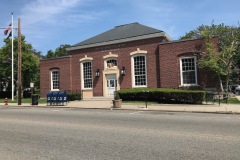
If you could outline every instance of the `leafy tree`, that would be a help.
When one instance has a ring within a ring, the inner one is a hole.
[[[22,63],[22,87],[25,88],[29,87],[30,83],[30,82],[34,82],[35,86],[39,87],[39,79],[38,81],[39,73],[39,58],[34,54],[38,52],[37,51],[33,49],[31,44],[27,43],[25,40],[25,36],[22,36],[21,43]],[[11,39],[4,39],[5,44],[0,50],[1,61],[11,60],[12,53],[11,48]],[[17,82],[18,77],[17,73],[18,69],[18,39],[16,36],[14,39],[14,72],[15,86],[17,86],[16,82]],[[3,73],[5,72],[0,72],[0,77],[10,77],[11,79],[11,61],[7,66],[1,65],[0,70],[6,70],[5,75]],[[40,53],[39,51],[38,54]]]
[[[55,58],[55,53],[51,50],[50,49],[47,53],[47,55],[43,58]]]
[[[203,25],[198,27],[195,31],[191,31],[181,38],[182,39],[194,37],[203,37],[205,41],[206,52],[202,52],[202,58],[199,60],[198,65],[201,68],[208,68],[214,72],[219,78],[220,84],[222,84],[222,79],[225,79],[225,88],[227,92],[228,85],[233,69],[233,68],[237,67],[236,64],[236,58],[234,58],[239,56],[239,51],[237,51],[237,48],[240,41],[240,29],[239,27],[231,26],[226,26],[223,24],[216,25],[212,24],[209,26]],[[213,43],[211,42],[211,38],[216,35],[219,36],[220,40],[219,46],[221,50],[217,51],[216,50]],[[223,87],[220,88],[223,90]]]
[[[38,59],[39,57],[39,59],[43,57],[42,53],[40,52],[42,51],[36,51],[34,48],[33,50],[33,55],[35,55]]]
[[[0,91],[6,90],[10,90],[9,89],[11,82],[11,76],[10,78],[11,72],[11,59],[8,58],[7,55],[3,54],[4,53],[2,49],[0,49]],[[7,87],[9,88],[6,88]]]
[[[67,56],[68,54],[66,48],[69,48],[71,46],[67,44],[63,44],[65,45],[61,45],[57,48],[56,48],[55,52],[55,56],[58,57]]]
[[[57,49],[56,47],[55,51],[50,50],[48,51],[46,56],[42,57],[45,58],[54,58],[58,57],[67,56],[68,54],[66,48],[68,48],[71,46],[67,44],[62,44],[64,45],[60,45]]]

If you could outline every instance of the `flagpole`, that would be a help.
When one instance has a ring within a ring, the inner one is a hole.
[[[12,26],[11,30],[12,34],[12,101],[14,101],[14,60],[13,45],[13,34],[14,36],[13,27],[13,11],[12,13]]]

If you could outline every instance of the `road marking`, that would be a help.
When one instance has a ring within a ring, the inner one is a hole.
[[[57,111],[55,112],[59,111],[63,111],[68,109],[62,108],[60,109],[54,109],[51,111]]]
[[[142,112],[144,111],[139,111],[130,113],[128,114],[137,114]]]

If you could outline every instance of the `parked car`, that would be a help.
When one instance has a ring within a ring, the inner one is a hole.
[[[235,86],[235,94],[238,95],[239,95],[240,91],[240,86],[239,84],[236,88]]]
[[[25,88],[23,91],[23,98],[31,98],[31,88]]]
[[[238,95],[239,93],[240,95],[240,85],[229,85],[228,87],[228,91]]]

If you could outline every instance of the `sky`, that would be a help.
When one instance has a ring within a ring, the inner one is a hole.
[[[45,56],[49,50],[55,51],[56,48],[63,44],[73,45],[87,39],[113,28],[117,26],[137,22],[144,25],[164,31],[173,39],[176,40],[183,36],[188,32],[195,29],[199,26],[204,25],[219,24],[223,23],[229,26],[238,26],[240,21],[240,0],[153,0],[0,0],[0,28],[6,28],[11,21],[11,14],[13,11],[13,28],[17,27],[19,17],[21,20],[21,32],[26,38],[26,42],[31,44],[35,50],[42,52]],[[4,45],[3,39],[7,37],[3,35],[4,29],[2,29],[2,35],[0,32],[0,48]],[[17,36],[17,32],[15,32],[13,36]]]

